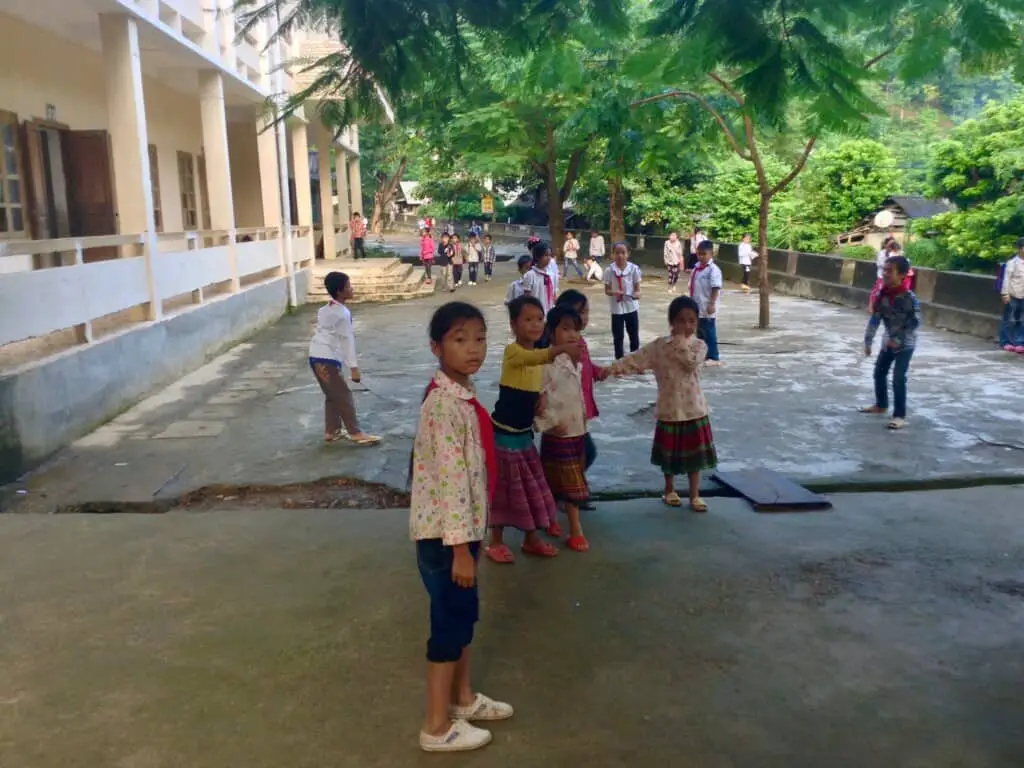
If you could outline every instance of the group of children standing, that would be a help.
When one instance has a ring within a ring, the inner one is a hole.
[[[419,571],[430,600],[426,713],[419,742],[425,751],[462,751],[480,748],[492,740],[491,732],[469,722],[509,719],[514,708],[473,691],[469,681],[469,650],[478,616],[477,569],[481,555],[506,565],[516,560],[504,536],[509,527],[523,531],[522,553],[543,558],[557,557],[559,550],[552,542],[566,535],[557,518],[560,504],[568,524],[567,548],[580,553],[590,549],[580,518],[590,496],[586,473],[598,454],[587,425],[598,413],[593,384],[609,377],[653,371],[658,385],[657,422],[650,458],[664,476],[664,503],[677,508],[683,503],[675,488],[675,476],[687,474],[690,506],[696,512],[708,511],[699,494],[700,472],[717,464],[706,402],[700,389],[700,370],[709,348],[698,336],[699,307],[691,297],[677,297],[668,309],[669,334],[641,348],[631,332],[632,353],[603,368],[592,361],[583,333],[589,321],[589,301],[583,293],[570,289],[559,295],[550,271],[551,252],[539,242],[509,292],[508,311],[513,340],[504,350],[497,403],[489,414],[477,400],[471,379],[483,365],[487,350],[486,323],[479,308],[457,301],[438,308],[430,322],[430,346],[440,365],[425,392],[411,460],[411,536],[416,542]],[[616,306],[639,299],[641,275],[631,270],[625,246],[616,246],[616,262],[606,273],[606,291],[615,317],[637,313],[637,308],[614,314]],[[539,452],[534,432],[541,432]],[[626,318],[617,324],[636,325]]]
[[[453,292],[464,283],[464,269],[468,267],[468,286],[477,286],[479,278],[480,266],[483,265],[484,281],[488,282],[492,279],[496,253],[491,234],[485,234],[481,237],[476,229],[470,231],[464,244],[459,235],[442,232],[439,243],[435,243],[430,229],[424,228],[420,235],[420,259],[424,269],[425,280],[428,284],[433,282],[433,267],[435,263],[442,271],[442,288]]]

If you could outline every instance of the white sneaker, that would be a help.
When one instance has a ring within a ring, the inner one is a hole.
[[[459,752],[476,750],[485,746],[490,743],[493,737],[490,731],[476,727],[463,720],[455,720],[447,732],[439,736],[436,736],[420,731],[419,743],[421,750],[429,752]]]
[[[509,704],[493,700],[482,693],[477,693],[473,703],[466,707],[449,707],[449,715],[453,720],[478,721],[493,721],[510,719],[514,714],[514,708]]]

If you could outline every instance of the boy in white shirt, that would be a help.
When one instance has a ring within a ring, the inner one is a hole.
[[[639,304],[642,276],[640,269],[635,263],[629,262],[628,246],[624,243],[618,243],[613,246],[613,262],[604,273],[605,293],[609,298],[615,355],[616,359],[624,358],[624,334],[628,334],[630,342],[630,353],[635,352],[640,348],[639,333]]]
[[[715,366],[721,365],[718,346],[716,321],[717,317],[717,306],[723,284],[722,272],[713,259],[713,245],[708,241],[704,241],[698,248],[698,264],[691,275],[690,284],[691,297],[697,302],[699,308],[698,335],[707,345],[707,360],[706,365]]]
[[[742,286],[744,293],[750,293],[750,277],[752,261],[754,257],[754,251],[752,245],[752,235],[749,233],[744,233],[738,249],[738,261],[743,271]]]
[[[1024,354],[1024,236],[1017,241],[1018,252],[1006,265],[1003,277],[1001,293],[1003,302],[1006,306],[1003,318],[1003,336],[1007,342],[1003,348],[1008,351]]]
[[[591,232],[588,251],[590,260],[595,264],[600,265],[600,260],[604,258],[606,251],[605,241],[603,236],[596,230]]]
[[[512,281],[507,291],[504,304],[507,306],[513,301],[521,296],[525,293],[523,282],[526,273],[530,271],[532,267],[532,256],[528,255],[523,255],[518,258],[517,263],[520,277]]]

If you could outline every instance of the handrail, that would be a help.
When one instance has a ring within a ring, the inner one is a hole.
[[[141,244],[145,241],[142,233],[127,235],[93,236],[60,238],[40,240],[28,240],[4,241],[0,242],[0,256],[7,255],[32,255],[83,250],[104,247],[115,247]]]

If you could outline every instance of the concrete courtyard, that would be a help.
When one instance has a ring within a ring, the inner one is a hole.
[[[693,766],[697,768],[1017,768],[1024,763],[1024,525],[1024,486],[898,495],[838,495],[834,512],[759,516],[738,500],[717,500],[706,517],[669,509],[652,500],[604,504],[587,519],[592,553],[481,567],[482,619],[475,646],[477,686],[518,706],[517,717],[494,728],[495,742],[480,754],[440,758],[419,754],[416,743],[422,703],[427,602],[417,575],[404,511],[231,510],[203,514],[0,516],[0,572],[4,650],[0,665],[0,764],[14,768],[324,768],[403,768],[407,766]]]
[[[41,512],[85,501],[151,502],[213,484],[298,483],[343,475],[403,489],[421,394],[436,364],[427,344],[426,327],[433,309],[453,297],[479,304],[489,319],[490,354],[477,382],[481,398],[489,406],[496,394],[502,347],[510,340],[502,298],[515,266],[504,262],[492,283],[405,303],[357,306],[354,311],[364,384],[354,386],[363,428],[385,435],[382,446],[322,445],[322,397],[305,360],[316,307],[287,317],[81,439],[5,493],[10,509]],[[763,467],[836,489],[892,484],[914,486],[943,479],[952,483],[1024,476],[1024,359],[973,338],[924,328],[910,372],[909,427],[899,434],[886,431],[884,419],[857,414],[857,407],[872,402],[871,361],[862,356],[865,315],[845,308],[788,297],[773,296],[773,328],[756,330],[757,298],[728,289],[722,299],[720,336],[725,367],[707,370],[703,378],[723,468]],[[595,492],[627,498],[655,490],[660,480],[648,463],[655,391],[653,376],[599,383],[597,396],[602,415],[592,426],[600,454],[591,479]],[[650,272],[641,311],[641,340],[665,333],[669,299],[658,273]],[[593,356],[599,362],[612,357],[606,300],[600,288],[591,285],[591,325],[587,333]]]

